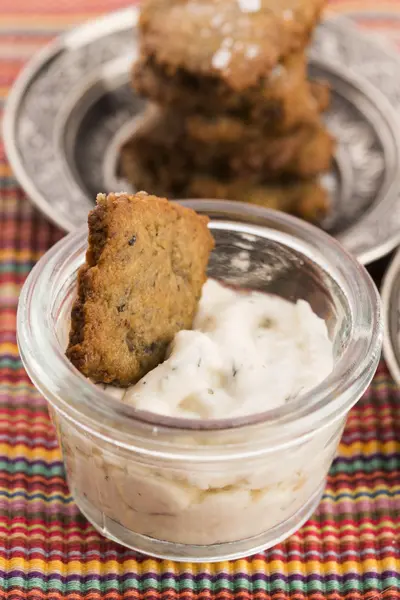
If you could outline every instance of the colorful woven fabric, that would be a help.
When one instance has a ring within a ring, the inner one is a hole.
[[[331,470],[327,489],[319,510],[300,532],[276,548],[248,559],[216,564],[190,565],[147,559],[102,538],[78,512],[68,491],[60,455],[44,402],[31,384],[21,365],[17,350],[15,333],[17,300],[22,283],[34,263],[62,234],[33,209],[14,179],[1,147],[0,152],[0,600],[47,599],[91,600],[170,599],[200,599],[319,600],[400,599],[400,394],[382,362],[370,389],[351,414],[342,442],[339,456]],[[20,67],[41,45],[68,26],[123,5],[123,0],[60,0],[54,3],[43,0],[0,0],[0,96],[2,104]],[[400,39],[400,0],[379,4],[380,15],[370,12],[357,17],[367,26],[384,32],[396,42]],[[356,13],[376,7],[375,0],[334,1],[330,2],[332,10]]]

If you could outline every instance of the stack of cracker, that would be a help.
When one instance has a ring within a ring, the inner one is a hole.
[[[313,221],[321,220],[328,208],[328,196],[319,181],[321,174],[330,168],[335,142],[322,123],[322,113],[329,106],[330,93],[326,83],[308,80],[306,51],[314,29],[319,20],[325,0],[143,0],[140,22],[140,57],[133,69],[133,84],[137,92],[151,101],[133,136],[125,145],[122,152],[122,170],[135,188],[174,198],[219,198],[244,201],[290,212]]]

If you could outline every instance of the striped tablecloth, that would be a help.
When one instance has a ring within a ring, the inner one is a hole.
[[[279,600],[400,599],[400,395],[382,362],[370,389],[351,414],[342,442],[339,456],[330,472],[328,486],[319,510],[298,534],[269,551],[243,560],[213,564],[182,564],[145,558],[106,540],[96,533],[76,509],[65,482],[61,459],[44,401],[31,385],[18,356],[15,333],[17,300],[22,283],[34,263],[62,234],[32,208],[16,182],[0,145],[0,599],[18,600],[27,599],[112,600],[144,598],[183,599],[201,598]],[[100,13],[116,9],[127,3],[121,0],[0,0],[0,101],[3,105],[15,77],[26,60],[47,41],[68,27]],[[350,14],[364,26],[379,32],[400,46],[400,0],[379,3],[374,0],[331,1],[331,10]]]

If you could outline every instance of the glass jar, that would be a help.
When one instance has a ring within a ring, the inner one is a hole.
[[[299,528],[315,510],[323,493],[327,473],[334,458],[348,412],[369,385],[379,361],[382,337],[379,295],[367,272],[332,238],[316,228],[289,216],[239,202],[203,201],[183,202],[201,213],[208,213],[216,247],[210,259],[209,275],[228,284],[275,294],[291,301],[306,299],[316,314],[325,319],[334,350],[334,371],[316,388],[276,409],[268,410],[268,391],[263,412],[245,417],[216,420],[196,420],[163,417],[126,406],[83,377],[65,357],[70,309],[76,293],[76,273],[84,261],[87,239],[87,227],[60,240],[35,266],[22,289],[18,312],[18,341],[22,359],[30,378],[48,402],[62,451],[69,485],[77,505],[95,527],[106,536],[129,547],[154,556],[178,560],[209,561],[236,558],[272,546]]]

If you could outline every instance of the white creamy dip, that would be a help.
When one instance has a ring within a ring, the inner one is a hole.
[[[280,539],[281,531],[292,531],[315,507],[322,493],[327,472],[334,458],[345,420],[344,416],[304,436],[294,430],[291,442],[270,451],[248,456],[246,451],[229,452],[229,445],[248,448],[249,437],[263,435],[263,429],[256,434],[245,427],[236,429],[226,438],[226,432],[202,432],[200,437],[189,432],[176,440],[176,430],[164,430],[163,444],[169,451],[178,448],[179,454],[161,459],[159,454],[122,449],[98,436],[83,433],[72,423],[54,412],[53,416],[61,442],[68,480],[76,500],[83,511],[118,539],[122,526],[127,537],[132,533],[172,543],[206,545],[247,540],[255,536],[268,536],[266,540]],[[271,295],[233,291],[210,279],[204,286],[193,330],[179,332],[171,344],[166,361],[149,373],[137,384],[126,390],[110,386],[103,386],[108,393],[138,408],[165,415],[199,418],[216,418],[254,413],[281,406],[291,398],[321,382],[333,368],[332,347],[324,321],[317,317],[306,302],[291,303]],[[197,447],[210,449],[200,460],[191,460]],[[223,442],[224,459],[214,460],[214,452],[221,452]],[[151,429],[152,440],[158,438],[158,426]],[[276,433],[273,426],[268,428],[268,435]],[[189,453],[180,451],[182,443]]]
[[[208,280],[204,287],[193,330],[178,332],[169,348],[168,358],[136,384],[125,390],[104,386],[113,395],[138,409],[174,417],[214,419],[247,415],[279,407],[299,395],[319,384],[333,369],[333,348],[324,321],[315,314],[307,302],[299,300],[296,305],[276,296],[255,292],[240,292],[225,287],[213,280]]]

